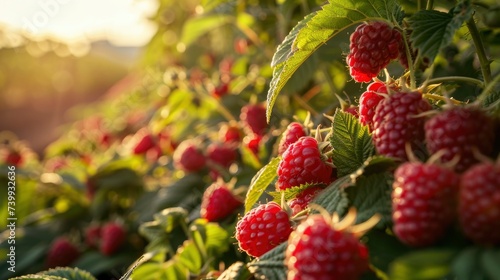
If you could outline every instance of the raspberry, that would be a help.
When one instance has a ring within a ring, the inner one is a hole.
[[[433,164],[427,164],[416,162],[407,162],[398,167],[395,171],[392,196],[392,200],[394,231],[399,240],[411,246],[425,246],[430,245],[442,238],[450,224],[453,222],[455,215],[456,195],[458,192],[458,186],[459,176],[449,169]]]
[[[133,153],[137,155],[138,154],[144,154],[149,150],[154,147],[155,147],[155,140],[153,136],[150,134],[148,133],[142,136],[141,136],[139,140],[133,149]]]
[[[6,156],[5,159],[5,163],[8,165],[18,166],[22,164],[23,160],[23,158],[21,154],[19,152],[15,151],[9,151]]]
[[[303,222],[298,227],[289,237],[285,262],[288,268],[288,280],[311,279],[319,280],[334,279],[353,280],[358,279],[364,272],[368,270],[368,250],[352,233],[341,231],[334,229],[322,215],[316,214],[310,216]]]
[[[262,136],[265,132],[268,126],[266,118],[266,107],[262,104],[249,104],[241,107],[240,119],[246,127],[247,127],[254,133]]]
[[[434,116],[425,123],[425,132],[427,148],[430,153],[435,153],[441,150],[445,152],[441,159],[444,163],[450,161],[456,156],[459,156],[459,161],[455,168],[456,172],[463,172],[478,161],[473,154],[474,147],[484,155],[490,155],[493,150],[494,134],[494,123],[487,115],[478,109],[470,107],[453,107]]]
[[[228,168],[232,163],[236,161],[238,154],[235,146],[231,145],[223,144],[214,142],[210,144],[207,148],[207,158],[213,163],[220,165],[221,167]]]
[[[243,204],[243,202],[232,194],[230,190],[224,185],[216,182],[209,186],[205,191],[203,195],[201,206],[201,217],[206,219],[209,221],[216,221],[222,219],[226,217],[236,210],[237,208]]]
[[[92,225],[85,229],[85,242],[87,246],[93,248],[97,248],[99,244],[101,237],[101,227],[97,225]]]
[[[324,184],[328,185],[332,180],[332,167],[326,163],[319,149],[317,140],[310,136],[304,136],[297,140],[295,143],[291,144],[283,154],[277,170],[278,176],[276,187],[278,191],[287,189],[295,186],[299,186],[303,184]]]
[[[401,33],[384,22],[377,22],[365,23],[359,25],[350,37],[350,52],[347,57],[346,61],[350,69],[350,73],[356,82],[369,82],[372,78],[377,76],[380,71],[388,65],[391,60],[398,58],[400,46],[402,39]]]
[[[362,125],[367,125],[372,132],[373,130],[373,120],[375,113],[376,108],[380,102],[384,99],[383,95],[379,95],[378,93],[387,94],[388,92],[386,84],[379,82],[373,82],[368,86],[366,91],[361,94],[359,101],[359,119]]]
[[[262,138],[263,137],[257,134],[250,134],[252,135],[248,135],[243,138],[243,143],[256,155],[260,154],[259,153],[260,145]]]
[[[261,205],[253,209],[243,216],[243,218],[239,220],[236,226],[236,232],[235,236],[238,241],[240,248],[248,254],[255,257],[259,257],[283,242],[287,240],[292,230],[292,228],[288,213],[281,208],[276,202],[270,202],[269,203]]]
[[[491,163],[479,163],[470,168],[462,175],[460,180],[459,201],[459,220],[463,231],[465,235],[477,243],[485,245],[495,245],[500,243],[500,181],[500,165]]]
[[[230,123],[226,123],[224,124],[223,124],[219,131],[219,138],[221,142],[228,143],[235,142],[237,143],[241,141],[242,137],[242,132],[241,132],[239,127],[235,124]]]
[[[359,107],[355,106],[350,106],[344,109],[343,110],[343,111],[352,115],[356,118],[360,117],[359,116]]]
[[[214,97],[219,98],[220,98],[228,94],[229,90],[229,84],[227,83],[223,83],[213,89],[212,94]]]
[[[58,237],[52,244],[47,254],[46,263],[46,267],[48,268],[63,267],[71,265],[75,260],[79,258],[80,254],[79,249],[65,237]]]
[[[300,192],[296,197],[292,199],[287,203],[288,205],[292,210],[292,216],[295,215],[306,208],[309,204],[316,196],[319,192],[320,192],[325,188],[318,186],[312,186]]]
[[[382,155],[406,160],[407,158],[405,147],[407,142],[411,144],[412,150],[421,149],[425,137],[424,128],[425,118],[416,116],[431,109],[431,105],[422,96],[419,92],[396,92],[380,102],[375,111],[373,122],[374,131],[373,132],[373,140],[378,153]]]
[[[119,224],[114,222],[110,222],[102,226],[101,232],[101,236],[102,240],[100,244],[100,252],[104,255],[108,256],[113,254],[115,252],[122,246],[126,239],[126,233],[124,228]]]
[[[205,156],[202,151],[198,149],[197,144],[190,140],[186,140],[181,142],[174,152],[173,157],[174,165],[178,168],[184,171],[189,172],[195,172],[199,171],[204,168],[206,164],[206,160]]]
[[[300,137],[308,135],[306,133],[305,127],[301,124],[297,122],[291,122],[287,127],[283,134],[281,139],[279,143],[278,150],[279,155],[282,155],[288,147],[289,146],[293,143],[297,141]]]

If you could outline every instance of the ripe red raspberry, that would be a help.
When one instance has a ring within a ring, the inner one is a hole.
[[[207,155],[208,161],[207,165],[209,165],[211,170],[210,171],[211,176],[215,179],[219,177],[221,172],[228,169],[231,165],[231,164],[235,162],[238,156],[237,148],[235,145],[212,142],[207,148]]]
[[[238,222],[236,226],[236,232],[235,236],[239,243],[239,247],[249,255],[256,257],[259,257],[288,239],[289,236],[292,231],[292,228],[288,213],[281,208],[276,202],[269,202],[269,203],[260,205],[247,213]]]
[[[259,153],[260,145],[263,137],[257,134],[252,134],[244,137],[243,140],[244,145],[250,149],[255,155],[258,155]]]
[[[292,216],[296,215],[298,213],[306,208],[309,204],[316,196],[319,192],[321,192],[324,188],[320,186],[312,186],[302,191],[294,198],[287,202],[288,206],[292,209]]]
[[[343,109],[343,111],[352,115],[356,118],[360,117],[359,116],[359,107],[357,106],[350,106]]]
[[[156,145],[154,137],[149,133],[147,133],[140,137],[139,140],[133,149],[133,153],[137,155],[138,154],[145,154],[145,153]]]
[[[445,152],[441,159],[444,163],[450,161],[456,156],[460,156],[459,161],[455,168],[456,172],[463,172],[478,161],[473,154],[474,147],[484,155],[490,155],[493,150],[494,136],[494,124],[491,118],[480,110],[472,107],[453,107],[434,116],[425,123],[425,132],[427,148],[430,153],[435,153],[441,150]]]
[[[229,84],[227,83],[221,83],[221,84],[213,89],[212,94],[214,97],[219,98],[220,98],[228,94],[229,90]]]
[[[233,142],[237,143],[241,141],[242,139],[242,133],[237,125],[232,123],[226,123],[221,126],[221,127],[219,131],[219,140],[225,143],[229,143]]]
[[[326,160],[319,149],[317,140],[310,136],[304,136],[288,147],[286,151],[283,154],[277,170],[278,176],[276,187],[278,191],[287,189],[295,186],[299,186],[303,184],[325,184],[327,185],[332,182],[332,172],[333,168],[324,161]]]
[[[206,158],[202,151],[198,148],[197,144],[192,141],[188,140],[183,140],[185,141],[181,142],[174,152],[173,157],[174,165],[181,170],[188,172],[195,172],[199,171],[205,167],[206,163]]]
[[[279,143],[278,150],[279,155],[282,155],[288,147],[289,146],[295,142],[300,138],[307,135],[305,127],[301,124],[297,122],[291,122],[287,127],[283,134],[281,139]]]
[[[361,94],[359,101],[359,119],[362,125],[367,125],[372,132],[373,130],[373,120],[375,113],[376,108],[380,102],[384,99],[384,96],[379,94],[388,94],[388,92],[386,84],[382,82],[373,82],[368,86],[366,91]]]
[[[85,229],[85,242],[87,246],[93,248],[97,248],[99,244],[101,237],[101,227],[97,225],[93,225],[88,227]]]
[[[107,256],[111,255],[115,252],[122,246],[126,239],[126,232],[122,225],[114,222],[110,222],[102,226],[101,231],[101,236],[100,251],[103,255],[107,255]]]
[[[235,211],[235,210],[244,203],[240,199],[233,195],[226,185],[216,182],[215,182],[206,189],[203,195],[200,212],[201,216],[209,221],[216,221],[222,219],[226,217]]]
[[[425,246],[433,244],[442,237],[449,226],[453,221],[455,217],[456,195],[458,192],[458,186],[459,176],[451,170],[441,166],[433,164],[427,164],[416,162],[407,162],[398,167],[395,171],[392,196],[392,200],[394,231],[399,240],[411,246]]]
[[[356,82],[369,82],[372,78],[377,76],[380,71],[388,65],[391,60],[398,58],[400,46],[402,39],[401,33],[384,22],[376,21],[359,25],[350,37],[350,52],[347,57],[347,63],[350,69],[350,73]]]
[[[288,280],[311,279],[333,279],[354,280],[358,279],[364,272],[368,270],[368,250],[352,233],[336,230],[331,225],[321,214],[310,215],[304,222],[303,221],[289,237],[285,262],[288,268]]]
[[[462,175],[460,180],[459,201],[459,206],[458,210],[461,227],[465,235],[477,243],[487,245],[495,245],[500,243],[500,165],[491,163],[479,163],[470,168]]]
[[[20,166],[22,164],[23,160],[23,158],[21,154],[17,151],[9,151],[6,156],[5,159],[5,163],[8,165],[16,166]]]
[[[244,125],[250,129],[254,133],[260,135],[264,135],[268,126],[266,118],[266,107],[262,104],[247,104],[241,108],[240,119]]]
[[[71,265],[74,261],[78,259],[80,255],[79,249],[65,237],[59,237],[52,243],[50,248],[47,254],[46,261],[46,267],[48,268],[63,267]]]
[[[425,118],[416,116],[431,109],[431,105],[426,100],[422,98],[422,94],[418,92],[396,92],[380,102],[376,109],[373,121],[373,140],[378,153],[382,155],[406,160],[407,156],[405,148],[406,143],[410,143],[413,151],[420,151],[423,145],[423,141],[425,137],[424,128]]]

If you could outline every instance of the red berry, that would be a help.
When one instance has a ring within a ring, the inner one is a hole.
[[[367,125],[373,132],[373,120],[375,113],[376,108],[380,102],[384,99],[383,95],[378,94],[387,94],[388,92],[386,84],[379,82],[373,82],[368,86],[366,91],[361,94],[359,101],[359,119],[362,125]]]
[[[228,94],[229,90],[229,84],[227,83],[222,83],[222,84],[214,88],[212,92],[212,95],[218,98],[219,98],[227,94]]]
[[[212,174],[218,178],[220,169],[227,170],[236,160],[238,155],[237,151],[237,147],[235,145],[223,144],[214,142],[210,144],[207,148],[207,157],[209,161],[208,165],[210,165]],[[217,165],[217,168],[212,166]]]
[[[181,142],[175,151],[173,155],[174,165],[178,168],[184,171],[189,172],[195,172],[199,171],[204,168],[206,164],[206,160],[205,156],[202,151],[198,148],[197,144],[188,140],[184,140],[186,141]]]
[[[401,241],[411,246],[425,246],[430,245],[442,238],[450,224],[452,223],[455,217],[456,194],[458,193],[458,183],[459,177],[451,170],[437,165],[414,162],[406,162],[395,170],[392,197],[394,232]]]
[[[291,144],[283,154],[277,170],[278,178],[276,185],[277,190],[284,190],[295,186],[299,186],[303,184],[329,184],[332,180],[332,167],[326,163],[319,149],[317,140],[315,138],[308,136],[304,136],[297,140],[295,143]]]
[[[23,158],[19,152],[15,151],[9,151],[5,159],[5,163],[8,165],[18,166],[23,162]]]
[[[75,260],[79,258],[80,254],[79,249],[65,237],[59,237],[52,243],[50,248],[47,254],[46,263],[46,267],[48,268],[63,267],[71,265]]]
[[[126,239],[126,233],[124,228],[119,224],[114,222],[110,222],[102,226],[101,232],[101,236],[100,251],[103,255],[107,255],[107,256],[111,255],[119,249],[124,243]]]
[[[99,244],[101,237],[101,227],[97,225],[93,225],[88,227],[85,229],[85,241],[86,245],[92,248],[97,248]]]
[[[349,107],[348,107],[344,109],[343,110],[343,111],[352,115],[356,118],[360,117],[359,116],[359,107],[355,106],[351,106]]]
[[[459,201],[459,218],[462,229],[465,235],[477,243],[487,245],[495,245],[500,243],[500,165],[491,163],[479,163],[470,168],[462,175],[460,180]]]
[[[347,63],[350,69],[350,73],[356,82],[369,82],[372,78],[377,76],[380,71],[388,65],[391,60],[398,58],[400,46],[402,39],[401,33],[384,22],[376,22],[364,23],[358,26],[354,32],[350,37],[350,52],[347,57]]]
[[[374,130],[373,133],[373,140],[378,153],[382,155],[406,160],[407,156],[405,148],[406,143],[410,143],[413,151],[419,151],[422,147],[425,136],[424,131],[424,126],[425,118],[416,116],[431,109],[431,105],[422,96],[419,92],[396,92],[380,102],[376,109],[373,121]]]
[[[140,138],[136,145],[134,146],[133,151],[134,154],[144,154],[149,150],[154,147],[156,146],[154,137],[150,134],[149,133],[140,137]]]
[[[242,137],[242,132],[241,132],[239,127],[235,124],[225,123],[227,124],[222,125],[222,126],[219,131],[219,138],[221,142],[227,143],[236,142],[236,143],[241,141]]]
[[[205,191],[203,195],[201,206],[201,217],[206,219],[209,221],[216,221],[224,218],[228,216],[236,210],[240,206],[244,203],[232,194],[230,190],[224,185],[216,182],[209,186]]]
[[[318,186],[312,186],[300,192],[296,197],[287,202],[288,206],[292,209],[292,216],[295,215],[306,208],[309,204],[316,196],[319,192],[320,192],[325,188]]]
[[[444,162],[451,161],[455,156],[459,156],[459,161],[455,168],[456,172],[462,172],[479,161],[474,157],[473,150],[476,147],[483,155],[490,155],[493,150],[494,136],[494,124],[490,117],[478,109],[470,107],[453,107],[434,116],[425,123],[425,130],[426,142],[429,153],[435,153],[439,151],[444,151],[444,155],[440,158]]]
[[[243,143],[256,155],[260,154],[259,153],[260,145],[262,138],[263,137],[257,134],[250,134],[252,135],[248,135],[243,138]]]
[[[307,136],[305,127],[301,124],[297,122],[291,122],[287,127],[283,134],[281,139],[279,143],[278,151],[279,155],[282,155],[288,147],[289,146],[295,142],[300,138],[303,136]]]
[[[266,130],[268,126],[266,118],[266,107],[262,104],[249,104],[241,107],[240,119],[245,126],[249,128],[252,132],[256,134],[261,135],[265,134]]]
[[[288,243],[285,262],[288,268],[288,280],[312,279],[323,280],[332,279],[353,280],[358,279],[364,272],[368,270],[368,250],[352,233],[336,230],[325,219],[321,214],[310,215],[304,222],[303,221],[290,236]]]
[[[270,202],[269,203],[261,205],[253,209],[243,216],[243,218],[239,220],[236,226],[236,234],[235,236],[238,241],[240,248],[248,254],[255,257],[259,257],[288,239],[288,237],[292,231],[292,228],[288,213],[283,210],[276,202]]]

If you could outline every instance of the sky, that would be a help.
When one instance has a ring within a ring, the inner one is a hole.
[[[124,46],[141,46],[147,43],[156,30],[154,25],[146,19],[154,14],[158,3],[154,0],[0,0],[0,25],[13,30],[19,30],[26,33],[30,38],[37,39],[47,37],[55,38],[61,41],[69,43],[76,42],[85,42],[106,39],[115,45]]]

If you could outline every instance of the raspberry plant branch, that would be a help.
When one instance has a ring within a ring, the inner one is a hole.
[[[480,62],[480,66],[485,84],[489,84],[491,81],[491,75],[490,62],[486,54],[485,48],[478,29],[475,22],[473,15],[466,23],[475,46],[478,57]]]
[[[469,77],[459,76],[446,76],[444,77],[440,77],[429,79],[426,84],[432,84],[448,82],[461,82],[468,83],[476,85],[481,88],[485,88],[484,82],[478,79],[473,78]]]

